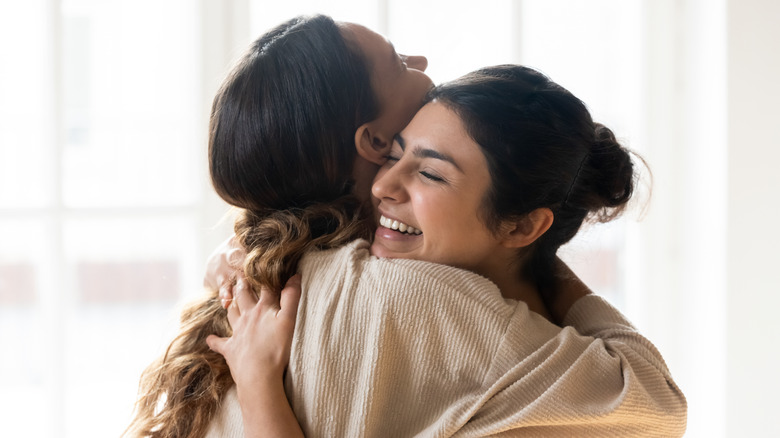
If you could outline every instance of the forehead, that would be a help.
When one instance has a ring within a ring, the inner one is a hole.
[[[458,114],[440,102],[434,101],[423,106],[406,128],[402,131],[402,136],[411,144],[438,150],[458,159],[459,165],[465,168],[486,166],[486,162],[481,148],[469,135],[462,120]]]
[[[407,135],[424,138],[434,138],[460,139],[468,136],[466,129],[459,115],[441,102],[435,100],[424,105],[416,114],[413,119],[403,131]]]

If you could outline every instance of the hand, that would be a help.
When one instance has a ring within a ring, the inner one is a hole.
[[[275,295],[266,289],[261,290],[260,300],[256,298],[254,293],[243,291],[237,293],[233,302],[228,308],[228,318],[233,330],[233,335],[228,338],[221,338],[211,334],[206,340],[210,348],[224,356],[240,392],[247,388],[254,388],[277,379],[280,383],[289,359],[298,306],[301,294],[301,275],[295,275],[290,279],[282,290],[278,302]]]
[[[218,290],[220,299],[223,307],[226,308],[231,304],[234,294],[243,293],[255,295],[245,280],[244,273],[242,267],[246,254],[243,249],[236,241],[235,235],[225,241],[215,249],[209,257],[206,266],[206,273],[204,277],[204,286],[210,290]]]

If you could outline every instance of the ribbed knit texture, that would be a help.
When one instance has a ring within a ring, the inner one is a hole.
[[[504,299],[494,283],[473,273],[451,267],[412,260],[380,259],[369,256],[366,241],[357,241],[343,248],[309,254],[300,263],[303,291],[285,386],[295,413],[307,437],[445,437],[512,436],[535,437],[681,437],[686,427],[686,402],[658,351],[615,309],[598,296],[583,297],[569,310],[563,330],[528,309],[525,303]],[[241,415],[234,389],[229,392],[209,437],[242,437]]]

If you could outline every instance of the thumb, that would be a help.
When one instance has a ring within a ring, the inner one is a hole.
[[[206,338],[206,342],[210,349],[224,356],[224,346],[228,338],[223,338],[212,334]]]
[[[284,288],[281,292],[280,301],[280,310],[281,316],[288,318],[292,321],[295,321],[297,314],[297,310],[301,295],[301,278],[300,274],[296,274],[288,280]]]

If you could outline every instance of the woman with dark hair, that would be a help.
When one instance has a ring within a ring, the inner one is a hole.
[[[301,256],[311,250],[338,247],[361,237],[367,238],[371,233],[370,209],[365,207],[373,177],[395,134],[401,130],[421,106],[423,97],[433,84],[423,72],[428,62],[424,57],[400,57],[386,39],[362,26],[336,22],[322,15],[292,19],[266,33],[253,43],[227,77],[214,99],[209,132],[209,161],[213,185],[220,196],[242,210],[235,226],[237,241],[246,251],[245,269],[247,282],[257,290],[264,286],[278,291],[295,272]],[[126,432],[127,436],[171,437],[203,437],[207,433],[233,382],[224,358],[206,345],[208,335],[228,336],[232,331],[215,289],[182,311],[180,332],[163,355],[146,369],[141,379],[135,416]]]
[[[399,56],[385,39],[363,27],[317,16],[293,19],[262,36],[234,68],[215,98],[210,123],[209,156],[213,185],[222,198],[242,210],[235,227],[237,244],[247,253],[242,268],[247,283],[261,293],[260,305],[251,293],[240,293],[226,313],[215,289],[182,312],[182,329],[165,354],[148,368],[142,378],[137,412],[128,435],[158,437],[243,436],[242,416],[247,435],[276,432],[252,429],[278,420],[285,435],[295,419],[280,398],[287,393],[303,431],[312,436],[446,436],[457,432],[498,433],[519,425],[545,427],[544,412],[533,407],[560,403],[555,425],[570,417],[571,434],[588,425],[621,430],[678,431],[684,426],[684,401],[655,349],[606,303],[587,295],[586,287],[574,279],[556,279],[557,296],[548,305],[554,320],[570,327],[562,329],[544,320],[543,294],[529,286],[521,301],[505,299],[494,283],[464,268],[479,269],[452,261],[453,267],[421,261],[368,257],[368,242],[377,220],[366,206],[373,177],[389,156],[405,163],[392,139],[419,109],[432,82],[423,74],[426,59]],[[404,249],[397,244],[437,235],[413,217],[389,213],[390,227],[379,227],[375,240],[391,252]],[[299,299],[295,281],[279,295],[273,293],[298,271],[303,292]],[[221,355],[207,348],[206,337],[232,335],[227,343],[211,337],[210,345],[228,355],[232,371]],[[265,342],[256,342],[249,330],[260,327]],[[583,417],[582,399],[590,400],[594,407]],[[432,174],[422,169],[408,174],[426,178]],[[392,196],[379,202],[380,211],[391,203]],[[257,361],[258,344],[268,356]],[[537,368],[538,361],[557,366]],[[563,378],[574,374],[584,376],[577,380]]]
[[[209,345],[226,356],[237,385],[246,436],[258,436],[273,431],[289,436],[473,436],[682,436],[686,426],[686,403],[657,350],[619,312],[591,292],[556,259],[557,249],[574,237],[586,219],[605,223],[620,214],[633,194],[635,175],[631,155],[605,126],[594,122],[582,101],[532,68],[506,65],[482,69],[432,89],[423,108],[395,139],[372,187],[376,230],[371,243],[360,239],[341,248],[307,253],[298,266],[304,276],[283,290],[279,302],[263,287],[259,301],[248,293],[238,294],[228,312],[234,335],[228,338],[209,337]]]

